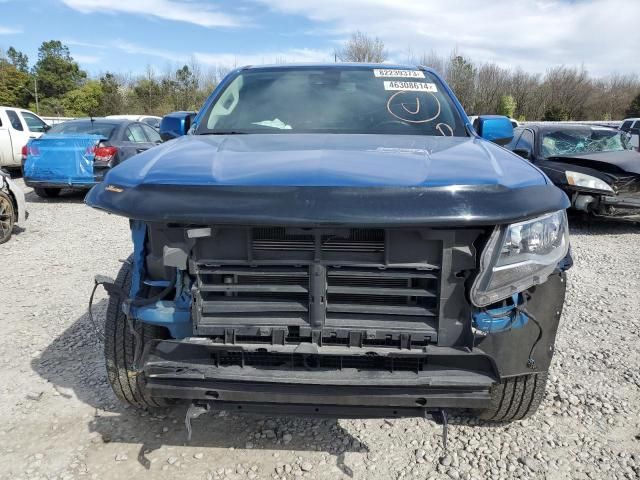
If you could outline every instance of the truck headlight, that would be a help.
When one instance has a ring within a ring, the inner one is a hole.
[[[568,184],[570,185],[596,190],[601,190],[613,193],[614,192],[611,186],[604,181],[596,177],[582,173],[578,172],[570,171],[566,171],[565,173]]]
[[[497,228],[493,233],[481,257],[480,264],[480,272],[472,287],[470,297],[473,304],[479,307],[483,307],[501,300],[537,284],[544,282],[555,269],[558,264],[567,254],[569,246],[568,227],[566,212],[563,210],[541,216],[534,219]]]

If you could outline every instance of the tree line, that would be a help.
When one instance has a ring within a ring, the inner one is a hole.
[[[505,68],[493,63],[479,63],[455,49],[447,56],[442,56],[433,51],[417,56],[409,52],[405,63],[431,67],[443,76],[462,104],[468,114],[503,114],[523,121],[550,120],[618,120],[631,116],[640,116],[640,77],[636,74],[614,74],[601,78],[593,78],[583,67],[557,66],[551,68],[544,74],[530,73],[518,68]],[[351,37],[334,55],[337,60],[351,62],[385,62],[389,57],[382,40],[357,31]]]
[[[133,113],[163,115],[174,110],[197,110],[228,70],[217,68],[204,72],[195,59],[179,68],[168,68],[163,72],[156,72],[149,67],[144,74],[135,76],[113,72],[107,72],[93,78],[88,75],[73,58],[68,47],[58,40],[42,42],[38,52],[37,61],[31,66],[28,56],[11,46],[5,51],[0,50],[0,104],[38,110],[42,116],[103,116],[113,114]]]
[[[112,114],[133,113],[162,115],[174,110],[197,110],[231,67],[221,66],[205,70],[194,59],[179,68],[167,68],[162,73],[149,68],[141,75],[107,72],[91,78],[73,58],[68,46],[57,40],[44,41],[38,51],[38,58],[32,65],[27,56],[13,47],[0,51],[0,104],[28,108],[46,116],[100,116]],[[545,74],[530,73],[518,68],[505,68],[493,63],[479,63],[454,49],[447,57],[433,51],[417,56],[408,53],[407,63],[429,66],[441,73],[469,114],[502,114],[522,120],[617,120],[630,116],[640,116],[640,77],[636,74],[614,74],[600,78],[593,77],[583,68],[564,66],[551,67]],[[366,62],[383,62],[389,58],[382,40],[356,31],[346,43],[335,52],[335,61]]]

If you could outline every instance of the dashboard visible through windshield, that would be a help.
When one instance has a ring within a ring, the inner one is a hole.
[[[405,134],[440,136],[467,136],[464,123],[452,100],[436,76],[423,70],[350,67],[308,67],[245,70],[238,73],[217,96],[200,121],[196,134],[290,133]]]

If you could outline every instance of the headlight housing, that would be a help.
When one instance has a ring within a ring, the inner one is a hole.
[[[596,177],[582,173],[573,171],[566,171],[565,174],[567,181],[569,185],[581,187],[594,190],[600,190],[609,192],[613,193],[614,192],[612,188],[609,184],[602,180]]]
[[[473,304],[479,307],[484,307],[522,291],[534,285],[543,283],[567,254],[569,246],[568,226],[566,212],[562,210],[525,221],[498,228],[493,233],[481,257],[479,274],[472,287],[470,296]]]

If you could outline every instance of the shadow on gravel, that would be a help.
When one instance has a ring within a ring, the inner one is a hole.
[[[603,218],[598,218],[585,215],[570,211],[568,217],[571,234],[592,235],[609,235],[632,234],[640,233],[640,221],[628,221]]]
[[[47,198],[42,198],[36,195],[34,191],[29,191],[25,196],[26,201],[32,203],[61,203],[68,204],[75,203],[79,204],[84,202],[84,199],[87,193],[87,190],[68,189],[63,189],[57,197]]]
[[[87,314],[83,314],[61,335],[53,340],[40,356],[32,360],[31,365],[34,371],[51,383],[61,396],[70,399],[74,397],[95,408],[94,418],[87,423],[88,431],[98,433],[103,442],[141,443],[137,461],[147,469],[151,464],[147,454],[164,446],[192,446],[221,448],[311,451],[322,451],[335,456],[337,465],[347,476],[352,476],[351,470],[343,461],[346,452],[368,452],[369,448],[340,426],[337,419],[313,419],[290,417],[273,417],[254,415],[244,415],[240,416],[215,413],[206,414],[192,421],[193,433],[191,441],[187,443],[184,421],[187,405],[182,403],[174,408],[152,413],[136,411],[121,404],[116,398],[107,382],[101,342],[96,341],[95,330]],[[97,322],[102,324],[108,301],[102,300],[94,304],[93,313]]]

